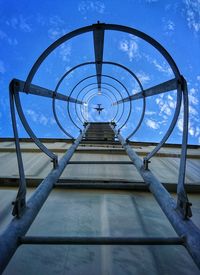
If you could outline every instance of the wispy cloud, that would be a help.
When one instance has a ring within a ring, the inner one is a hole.
[[[55,120],[51,117],[48,117],[43,114],[39,112],[35,112],[35,111],[31,109],[27,109],[26,112],[26,114],[30,117],[33,122],[40,124],[44,126],[48,125],[47,124],[51,125],[55,124]]]
[[[147,83],[151,80],[149,75],[146,73],[142,71],[140,71],[140,72],[136,74],[142,84],[146,84]]]
[[[124,52],[128,55],[130,63],[134,58],[138,58],[140,57],[138,44],[134,38],[130,38],[129,40],[125,39],[121,40],[119,44],[119,49]]]
[[[85,14],[89,12],[96,12],[98,13],[103,14],[105,10],[105,6],[104,2],[100,1],[92,1],[86,0],[88,1],[81,1],[79,5],[78,6],[78,11],[82,13],[83,14]]]
[[[71,46],[68,44],[62,44],[60,50],[60,52],[59,53],[63,61],[68,62],[70,61],[71,51]]]
[[[152,116],[150,115],[155,115],[157,113],[154,111],[147,111],[146,110],[145,115]]]
[[[3,61],[1,59],[0,62],[0,73],[3,74],[6,72],[5,66]]]
[[[148,127],[153,129],[157,129],[161,126],[159,126],[159,122],[156,121],[151,119],[146,119],[145,122]]]
[[[66,24],[64,20],[60,17],[56,15],[57,16],[53,16],[49,18],[49,22],[48,23],[49,27],[48,31],[48,35],[50,39],[54,40],[62,36],[66,33],[67,33]]]
[[[155,59],[152,61],[152,63],[156,68],[158,71],[163,73],[169,76],[173,75],[172,74],[172,71],[170,67],[164,62],[160,63]]]
[[[162,94],[158,95],[158,96],[155,100],[155,102],[158,106],[159,107],[159,111],[158,115],[163,118],[162,124],[165,124],[167,121],[169,116],[171,116],[173,114],[174,110],[176,107],[176,102],[174,93],[172,94]]]
[[[150,64],[153,64],[157,71],[161,72],[167,76],[171,77],[173,74],[172,70],[168,64],[164,61],[160,62],[155,58],[153,58],[149,55],[147,54],[143,54],[143,55]]]
[[[12,38],[7,35],[6,33],[1,30],[0,31],[0,39],[5,41],[10,45],[14,46],[18,44],[18,42],[16,38]]]
[[[197,93],[198,93],[197,89],[193,88],[192,87],[189,91],[189,96],[188,94],[190,106],[191,104],[194,105],[198,105],[198,101],[199,102],[197,97]]]
[[[19,17],[13,17],[9,20],[6,21],[6,24],[11,27],[15,29],[19,29],[24,32],[31,32],[32,30],[32,29],[29,23],[28,22],[28,18],[26,18],[22,15],[19,15]]]
[[[164,34],[168,35],[172,35],[174,33],[175,29],[175,22],[170,19],[163,18],[162,20],[163,22],[164,28],[163,26]]]
[[[188,95],[189,99],[189,120],[188,131],[190,136],[195,138],[200,139],[200,130],[199,123],[200,125],[199,107],[199,101],[197,97],[198,90],[194,88],[190,88],[189,91]],[[177,126],[180,133],[184,132],[183,131],[183,110],[181,110],[181,112],[180,117],[179,117]]]
[[[200,30],[200,0],[184,0],[185,8],[186,18],[188,25],[189,28],[191,29],[196,33],[198,33]]]
[[[159,96],[160,97],[156,98],[156,103],[159,107],[160,110],[159,115],[162,116],[164,114],[168,116],[170,116],[172,113],[172,111],[176,106],[174,99],[170,96],[168,96],[165,100],[163,97]]]

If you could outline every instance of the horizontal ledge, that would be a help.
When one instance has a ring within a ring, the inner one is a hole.
[[[159,237],[70,237],[50,236],[26,236],[19,238],[19,244],[48,245],[184,245],[184,239],[179,237],[165,237],[167,238]]]
[[[93,147],[79,146],[74,154],[79,153],[84,153],[88,152],[91,154],[97,154],[95,153],[101,154],[110,153],[118,155],[125,155],[125,152],[123,148],[119,148],[105,147],[104,148],[100,147]],[[181,154],[180,153],[160,152],[153,157],[156,158],[160,157],[165,158],[180,158]],[[42,154],[42,151],[38,148],[25,148],[21,147],[21,152],[26,153],[35,153]],[[16,149],[13,147],[14,148],[2,147],[0,145],[0,153],[15,153]],[[62,153],[64,154],[68,148],[61,148],[51,147],[53,148],[48,148],[50,149],[55,153]],[[187,155],[187,159],[200,159],[200,154],[196,153],[188,153]],[[141,151],[141,150],[134,147],[133,147],[139,156],[145,156],[151,151]]]
[[[133,162],[129,161],[70,161],[69,164],[82,164],[80,165],[89,164],[93,165],[100,164],[107,164],[111,165],[115,164],[113,165],[119,164],[124,165],[128,164],[129,165],[133,165]]]

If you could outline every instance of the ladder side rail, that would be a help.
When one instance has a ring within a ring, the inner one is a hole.
[[[56,183],[60,177],[63,171],[69,162],[75,151],[81,141],[87,130],[89,126],[89,124],[85,126],[85,127],[76,140],[67,151],[65,155],[61,159],[58,163],[58,166],[49,173],[48,175],[41,183],[37,188],[31,197],[27,202],[27,206],[25,211],[23,215],[20,219],[14,218],[13,219],[4,231],[0,236],[0,244],[1,242],[0,251],[0,274],[1,274],[9,262],[11,258],[17,249],[20,243],[19,242],[20,237],[24,236],[33,222],[50,193]]]
[[[198,267],[200,268],[200,231],[198,227],[189,219],[185,219],[181,213],[177,209],[177,205],[175,201],[169,193],[160,182],[153,174],[149,169],[144,169],[143,161],[139,157],[133,149],[126,143],[124,139],[119,133],[117,129],[115,129],[114,125],[110,124],[111,127],[131,160],[142,177],[153,195],[176,232],[180,237],[184,237],[185,241],[185,246],[187,250],[191,256]]]

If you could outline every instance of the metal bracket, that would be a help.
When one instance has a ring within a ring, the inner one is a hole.
[[[192,217],[192,211],[191,209],[192,203],[191,203],[186,199],[179,195],[178,198],[177,203],[177,207],[176,209],[182,214],[184,219],[190,219],[188,218]]]
[[[56,169],[58,166],[58,157],[56,156],[57,157],[51,160],[51,161],[53,164],[53,169]]]
[[[26,206],[26,201],[25,197],[21,198],[19,197],[17,198],[16,199],[16,200],[12,202],[12,205],[14,205],[12,212],[12,215],[17,217],[18,218],[22,217],[23,213],[25,212]]]
[[[89,123],[85,121],[83,125],[85,128]]]
[[[111,121],[111,125],[114,127],[116,127],[116,123],[113,121]]]
[[[143,162],[144,166],[143,164],[144,170],[150,170],[148,168],[148,164],[152,162],[147,159],[145,158],[144,157]]]

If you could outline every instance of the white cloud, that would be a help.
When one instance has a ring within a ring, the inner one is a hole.
[[[71,55],[71,46],[68,44],[62,44],[60,48],[60,52],[59,53],[63,61],[68,62],[69,62],[70,58],[69,58]]]
[[[26,112],[27,115],[30,116],[31,120],[36,123],[40,124],[44,126],[49,125],[47,124],[51,125],[55,124],[55,122],[54,118],[45,116],[45,115],[39,112],[35,112],[35,111],[31,109],[27,109]]]
[[[135,58],[140,56],[138,51],[138,49],[139,51],[137,42],[133,39],[128,39],[130,40],[123,39],[125,40],[120,41],[119,48],[121,50],[126,53],[127,53],[130,62]]]
[[[166,27],[167,27],[168,30],[173,31],[175,28],[175,24],[172,20],[168,20],[167,23]]]
[[[17,30],[18,29],[19,29],[24,32],[31,32],[32,30],[31,26],[30,25],[27,21],[29,20],[22,15],[19,15],[19,17],[14,17],[9,20],[6,21],[6,24],[11,27]]]
[[[146,119],[145,121],[147,126],[153,129],[158,129],[160,127],[158,122],[155,121],[150,119]]]
[[[137,73],[137,76],[142,84],[144,84],[150,81],[150,76],[147,74],[141,71],[142,72]]]
[[[199,102],[197,97],[198,95],[198,90],[194,88],[190,88],[188,93],[189,103],[189,115],[188,132],[191,137],[196,138],[199,142],[200,140],[200,130],[199,123],[200,125],[199,106]],[[183,107],[182,107],[180,116],[178,120],[177,127],[180,133],[184,132],[183,131]]]
[[[26,112],[31,118],[34,122],[37,122],[38,120],[38,114],[34,111],[30,109],[26,110]]]
[[[169,116],[173,113],[172,112],[170,108],[167,103],[164,103],[160,109],[160,113],[162,116],[163,113],[167,115],[168,116]]]
[[[147,54],[143,54],[143,55],[149,63],[154,65],[157,71],[164,73],[166,76],[170,76],[170,78],[173,74],[172,70],[168,64],[164,61],[161,63],[158,62],[157,59],[153,58],[149,55]]]
[[[197,96],[197,89],[193,88],[192,87],[189,91],[188,98],[189,96],[189,103],[194,105],[198,105],[198,101],[199,103]]]
[[[39,123],[45,126],[46,126],[48,122],[48,118],[42,114],[41,114],[39,118]]]
[[[162,20],[164,25],[163,31],[164,29],[164,34],[168,35],[172,35],[173,34],[175,29],[175,25],[174,21],[173,21],[170,19],[163,18]]]
[[[49,18],[49,23],[48,23],[50,27],[48,31],[48,35],[50,39],[55,40],[67,33],[66,24],[64,20],[63,20],[58,16],[53,16]]]
[[[1,59],[0,62],[0,73],[3,74],[6,72],[5,66],[3,61]]]
[[[82,13],[83,14],[90,12],[96,12],[102,14],[103,14],[105,10],[105,6],[104,2],[100,1],[91,1],[87,0],[85,1],[81,1],[79,5],[78,6],[78,11]]]
[[[27,18],[26,20],[22,15],[20,15],[19,20],[19,26],[22,31],[27,32],[31,32],[32,30],[30,26],[27,22]]]
[[[165,74],[169,76],[172,76],[173,75],[172,70],[169,66],[169,65],[166,64],[166,62],[162,62],[162,64],[160,64],[155,58],[152,62],[152,63],[156,68],[159,72],[163,72]]]
[[[196,33],[198,33],[200,30],[200,0],[184,0],[185,6],[186,19],[188,24],[188,27],[194,31]]]
[[[130,39],[124,39],[119,42],[119,49],[124,52],[128,55],[130,63],[133,59],[137,58],[140,58],[140,56],[138,44],[136,40],[136,38],[131,35],[129,35]]]
[[[18,44],[18,42],[16,38],[12,38],[10,37],[4,32],[0,30],[0,39],[5,41],[8,42],[9,45],[13,45],[14,46]]]
[[[132,89],[132,94],[136,94],[136,93],[140,92],[140,89],[138,88],[136,89]]]
[[[174,94],[170,94],[166,95],[162,94],[155,99],[155,101],[159,108],[160,109],[159,116],[162,116],[165,121],[168,119],[168,116],[171,116],[173,112],[173,111],[176,107],[176,101],[174,96],[172,95]]]
[[[154,111],[147,111],[146,110],[145,115],[155,115],[157,113]]]
[[[178,119],[177,126],[180,132],[183,132],[183,117],[182,116]]]

